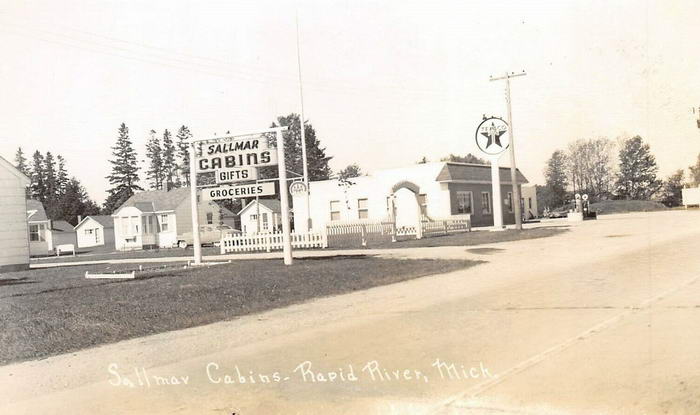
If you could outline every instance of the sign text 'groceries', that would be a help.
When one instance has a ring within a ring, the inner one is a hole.
[[[211,188],[206,188],[201,190],[202,200],[206,201],[211,200],[219,200],[237,198],[241,198],[257,196],[266,196],[275,194],[275,185],[271,182],[265,182],[267,183],[250,184],[234,186],[223,186]]]

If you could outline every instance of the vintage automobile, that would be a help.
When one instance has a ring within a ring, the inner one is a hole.
[[[227,225],[200,225],[200,243],[203,245],[214,245],[220,242],[221,238],[226,234],[240,234],[241,232]],[[186,232],[179,236],[178,245],[179,247],[184,249],[194,244],[192,232]]]

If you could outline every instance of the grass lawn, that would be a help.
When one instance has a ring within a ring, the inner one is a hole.
[[[668,208],[659,202],[644,200],[609,200],[605,201],[597,202],[590,205],[590,210],[597,212],[598,215],[606,214],[653,211],[667,210]]]
[[[451,235],[427,237],[419,240],[413,239],[403,241],[391,242],[383,242],[369,247],[382,249],[395,248],[418,247],[459,246],[468,246],[522,240],[540,238],[554,236],[568,231],[568,225],[560,225],[558,226],[540,227],[518,231],[511,229],[498,232],[494,232],[487,230],[481,230],[469,232],[451,234]]]
[[[32,258],[31,264],[89,261],[108,260],[131,258],[141,258],[180,257],[193,256],[193,247],[186,248],[188,249],[176,248],[150,249],[145,250],[123,251],[117,251],[105,252],[105,250],[87,251],[79,251],[76,256],[67,255],[63,255],[59,257],[54,256],[36,257]],[[203,255],[216,255],[220,254],[220,247],[204,246],[202,250]]]
[[[133,280],[89,280],[84,278],[85,271],[98,272],[134,269],[134,264],[71,266],[0,274],[0,364],[39,358],[136,337],[211,323],[325,296],[335,295],[473,266],[479,262],[465,260],[395,259],[366,256],[346,256],[330,258],[297,259],[292,267],[285,267],[280,260],[245,260],[204,268],[174,268]]]

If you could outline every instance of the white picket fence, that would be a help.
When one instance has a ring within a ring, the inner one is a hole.
[[[263,251],[270,252],[273,250],[283,250],[283,234],[279,231],[274,233],[226,235],[222,238],[220,246],[221,254],[236,252],[244,252]],[[291,233],[291,243],[293,248],[326,248],[328,245],[325,233],[319,232],[315,233]]]
[[[417,237],[416,226],[404,226],[396,227],[396,234],[392,235],[394,231],[393,222],[383,221],[359,220],[357,221],[336,223],[325,226],[322,232],[300,233],[291,233],[292,248],[346,248],[371,246],[376,243],[389,242],[398,238]],[[271,233],[227,235],[222,238],[220,246],[221,254],[236,252],[245,252],[283,250],[283,236],[281,232]],[[423,237],[443,235],[460,232],[471,232],[471,223],[469,215],[461,215],[445,219],[435,220],[425,220],[421,222]]]

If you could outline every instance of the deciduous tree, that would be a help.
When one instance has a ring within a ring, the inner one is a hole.
[[[682,205],[682,190],[684,183],[684,171],[681,168],[671,175],[664,181],[662,189],[661,202],[665,204],[668,208]]]
[[[624,141],[619,153],[619,171],[617,175],[616,186],[616,193],[618,197],[630,200],[649,200],[660,188],[662,184],[657,177],[658,167],[656,163],[655,158],[651,152],[649,144],[643,142],[641,136],[635,136]]]
[[[364,175],[360,167],[357,163],[353,163],[338,172],[337,177],[343,180],[354,177],[358,177]]]

